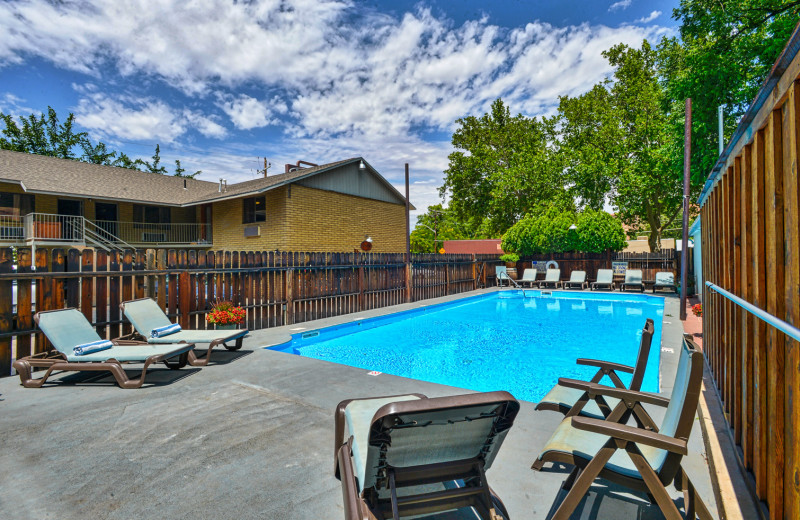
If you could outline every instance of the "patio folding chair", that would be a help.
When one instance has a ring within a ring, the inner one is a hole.
[[[345,400],[338,405],[335,414],[335,476],[342,481],[345,520],[373,520],[405,517],[449,511],[459,515],[446,517],[493,520],[509,518],[502,501],[496,496],[487,483],[485,473],[491,466],[521,406],[507,391],[429,398],[420,394]]]
[[[642,270],[633,270],[627,269],[625,276],[625,281],[621,285],[621,291],[625,291],[631,288],[638,289],[642,292],[644,292],[644,285],[642,279]]]
[[[522,286],[528,283],[528,286],[532,286],[537,283],[536,279],[538,274],[537,269],[529,268],[524,270],[522,277],[517,280],[517,283]]]
[[[247,329],[229,330],[184,330],[159,337],[153,337],[152,331],[173,325],[169,319],[157,303],[152,298],[142,298],[121,303],[120,307],[126,317],[133,326],[136,332],[128,336],[132,339],[142,340],[154,344],[168,344],[186,342],[195,344],[202,343],[209,344],[205,357],[198,358],[194,350],[189,352],[188,359],[189,364],[193,366],[205,366],[210,362],[212,348],[221,345],[232,352],[241,348],[243,339],[249,331]],[[227,342],[236,340],[234,345],[227,345]]]
[[[144,382],[148,367],[153,363],[164,362],[169,368],[178,369],[186,365],[188,354],[194,345],[187,343],[167,345],[150,345],[140,341],[112,340],[104,342],[95,329],[81,312],[73,308],[39,312],[33,317],[36,323],[56,349],[18,359],[13,364],[13,368],[18,372],[22,385],[28,388],[41,388],[54,371],[109,371],[121,388],[140,388]],[[136,379],[130,379],[123,368],[124,363],[143,363],[140,376]],[[78,355],[75,348],[99,343],[101,350]],[[45,368],[46,370],[40,378],[32,379],[32,368]]]
[[[567,416],[580,415],[602,419],[608,416],[615,406],[620,402],[618,398],[598,396],[597,400],[589,398],[587,391],[556,384],[536,406],[535,410],[548,410],[557,411]],[[590,381],[592,383],[600,383],[606,375],[615,387],[626,389],[625,385],[618,374],[623,372],[633,374],[628,389],[636,391],[640,390],[648,361],[654,330],[654,321],[648,318],[642,332],[637,359],[634,367],[616,363],[582,358],[577,360],[576,364],[597,367],[597,371]]]
[[[560,269],[547,269],[545,279],[539,282],[539,288],[547,288],[549,287],[556,288],[560,285]]]
[[[668,493],[666,486],[671,483],[684,495],[683,505],[687,518],[711,520],[711,515],[681,465],[682,458],[688,454],[688,441],[695,418],[702,380],[703,356],[696,348],[690,337],[685,336],[677,369],[674,387],[670,399],[651,394],[575,381],[575,386],[579,385],[593,397],[601,395],[618,398],[622,401],[605,420],[582,417],[568,417],[562,421],[533,465],[533,469],[541,471],[545,462],[556,462],[575,466],[562,488],[569,491],[550,520],[567,520],[581,501],[596,478],[602,478],[648,495],[668,519],[683,518],[677,506]],[[632,415],[645,414],[641,404],[667,407],[660,429],[651,423],[647,429],[626,424]],[[632,411],[638,406],[638,412]]]
[[[670,289],[676,293],[678,292],[677,287],[675,283],[673,273],[669,272],[657,272],[655,278],[655,282],[653,286],[653,293],[655,293],[657,289]]]
[[[599,269],[597,272],[597,280],[591,284],[590,289],[593,290],[597,289],[606,288],[610,290],[615,290],[615,284],[613,281],[613,271],[610,269]]]
[[[588,283],[586,279],[586,272],[584,271],[577,270],[571,272],[570,278],[568,281],[562,282],[562,288],[572,288],[576,287],[580,289],[588,288]]]

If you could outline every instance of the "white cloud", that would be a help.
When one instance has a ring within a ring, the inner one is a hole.
[[[0,95],[0,111],[7,115],[11,115],[16,121],[19,117],[28,115],[36,111],[25,105],[26,100],[9,92],[7,92]]]
[[[243,3],[224,0],[153,0],[57,2],[32,0],[0,4],[0,67],[37,56],[59,67],[92,75],[94,85],[84,85],[76,114],[79,123],[102,135],[173,143],[193,128],[209,138],[231,136],[221,121],[226,115],[237,130],[252,130],[278,124],[285,126],[286,138],[278,143],[259,143],[257,154],[275,152],[271,158],[276,165],[301,159],[322,162],[362,154],[382,172],[400,170],[406,161],[427,180],[440,180],[451,148],[449,142],[429,142],[428,132],[448,133],[458,117],[485,112],[493,100],[502,96],[514,112],[535,115],[552,113],[560,95],[579,95],[612,72],[601,52],[620,42],[635,46],[670,32],[662,27],[583,25],[560,27],[537,21],[510,30],[494,26],[485,17],[456,25],[422,7],[399,18],[379,14],[350,0],[255,0]],[[190,109],[173,108],[153,96],[165,88],[176,89],[191,98]],[[111,92],[109,84],[123,85],[135,81],[147,95],[140,100]],[[415,183],[421,201],[435,200],[432,192]],[[198,168],[216,172],[213,159],[207,156]],[[625,9],[633,0],[615,1],[610,10]],[[218,114],[195,110],[203,103]],[[403,176],[387,175],[396,184]],[[257,149],[254,143],[242,155]]]
[[[620,0],[610,5],[608,10],[609,12],[621,9],[623,10],[628,8],[631,4],[633,0]]]
[[[205,116],[201,112],[188,110],[183,110],[183,116],[187,122],[203,135],[207,137],[220,139],[225,137],[228,135],[228,131],[221,125],[216,122],[213,117]]]
[[[286,104],[278,98],[274,98],[270,103],[260,101],[257,99],[244,94],[235,99],[233,96],[222,96],[218,105],[230,118],[236,127],[241,130],[248,130],[278,123],[278,120],[273,118],[273,113],[284,114],[289,110]]]
[[[636,20],[636,22],[641,23],[648,23],[656,19],[661,16],[662,12],[657,10],[653,10],[648,16],[640,18],[641,19]]]
[[[146,99],[142,100],[129,98],[115,99],[98,92],[81,99],[75,111],[76,121],[82,126],[91,130],[93,134],[138,140],[155,140],[163,142],[171,142],[186,131],[185,122],[167,105],[161,101]]]
[[[207,116],[199,112],[186,109],[182,111],[176,110],[159,100],[145,98],[143,99],[125,95],[115,98],[102,93],[91,93],[80,100],[75,111],[76,122],[89,130],[98,137],[154,141],[170,144],[193,127],[206,137],[221,138],[228,134],[226,129]]]

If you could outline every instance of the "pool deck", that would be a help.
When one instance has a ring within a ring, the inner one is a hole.
[[[421,392],[431,397],[458,394],[466,390],[387,375],[369,376],[365,370],[269,350],[261,347],[284,342],[297,328],[312,329],[487,292],[478,292],[253,332],[240,352],[215,351],[211,366],[171,371],[160,367],[148,373],[148,386],[135,390],[119,389],[110,376],[68,373],[51,379],[55,383],[40,389],[23,389],[17,377],[0,379],[0,436],[4,445],[0,459],[0,510],[5,518],[67,519],[76,518],[126,519],[135,517],[182,519],[342,519],[341,485],[333,476],[333,410],[344,398]],[[535,412],[533,403],[525,402],[487,478],[506,504],[512,519],[546,519],[564,497],[559,488],[567,474],[559,467],[536,473],[529,468],[562,417],[556,412]],[[603,481],[597,481],[574,515],[574,519],[664,518],[659,511],[640,496],[629,494]],[[690,440],[690,454],[684,466],[715,517],[719,517],[716,488],[712,484],[699,420]],[[662,351],[662,382],[673,378],[683,330],[678,317],[678,299],[666,297],[661,345],[674,351]],[[738,500],[741,511],[750,511],[746,493],[723,494],[727,501]]]

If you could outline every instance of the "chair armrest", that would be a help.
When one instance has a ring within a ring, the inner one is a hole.
[[[374,516],[365,512],[359,495],[357,483],[352,462],[352,436],[348,441],[341,446],[337,453],[337,464],[340,469],[339,475],[341,480],[344,510],[346,520],[375,520]]]
[[[571,417],[571,425],[578,430],[582,430],[609,436],[614,438],[646,445],[659,449],[663,449],[675,453],[682,455],[688,455],[687,441],[658,433],[619,423],[583,417]]]
[[[669,405],[669,399],[654,394],[613,387],[582,381],[566,378],[559,378],[558,385],[585,391],[592,395],[599,395],[616,398],[628,402],[636,402],[661,406],[665,407]]]
[[[602,369],[614,371],[632,373],[634,372],[634,368],[629,366],[616,363],[592,359],[580,358],[575,362],[579,365],[595,366]]]

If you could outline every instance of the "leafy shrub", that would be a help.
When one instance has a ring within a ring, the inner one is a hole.
[[[515,252],[523,256],[539,254],[571,252],[571,251],[602,252],[607,250],[618,251],[626,246],[625,236],[620,220],[605,212],[588,209],[579,214],[572,211],[552,207],[544,211],[527,215],[508,230],[502,240],[503,251]],[[570,229],[575,224],[578,229]]]
[[[500,261],[508,263],[515,263],[519,261],[519,255],[515,253],[505,253],[499,257]]]

